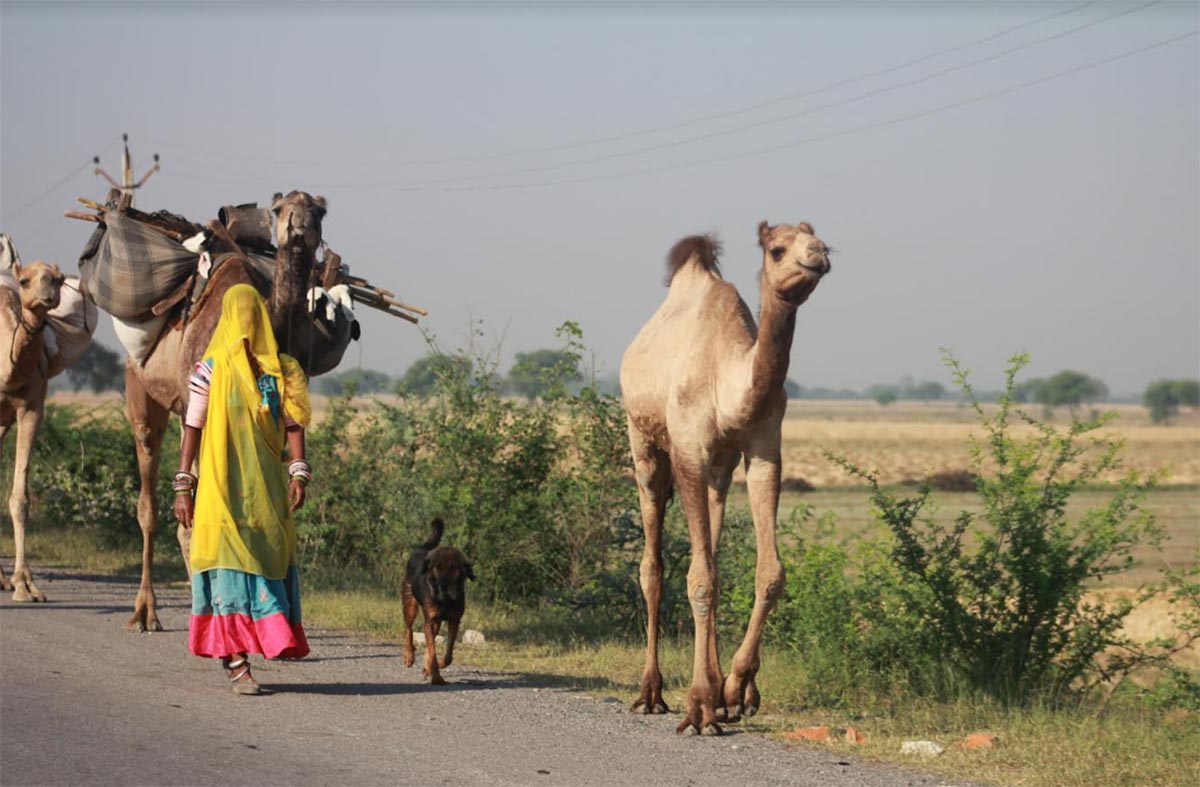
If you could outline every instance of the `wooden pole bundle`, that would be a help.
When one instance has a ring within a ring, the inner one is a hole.
[[[333,284],[347,284],[353,301],[416,324],[420,321],[416,315],[427,316],[428,310],[399,301],[392,291],[374,285],[366,279],[340,272],[341,256],[328,250],[320,283],[327,288]],[[106,214],[114,209],[148,227],[180,243],[204,229],[181,217],[165,213],[149,214],[128,206],[111,207],[79,196],[77,201],[95,211],[95,214],[76,211],[65,211],[65,217],[103,224]],[[210,221],[209,230],[219,241],[225,241],[238,248],[219,223]]]

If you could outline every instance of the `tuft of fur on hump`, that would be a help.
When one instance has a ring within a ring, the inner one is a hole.
[[[719,263],[719,257],[721,250],[721,243],[710,235],[696,235],[683,238],[672,247],[667,256],[667,272],[664,283],[669,287],[676,273],[686,264],[693,259],[705,270],[720,276]]]

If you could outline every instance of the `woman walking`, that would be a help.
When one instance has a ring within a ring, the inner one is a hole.
[[[260,690],[250,671],[249,653],[259,653],[268,658],[300,658],[310,652],[301,622],[295,528],[290,515],[303,504],[311,470],[304,458],[304,428],[310,420],[307,380],[297,361],[279,353],[264,300],[251,285],[237,284],[225,293],[219,322],[211,342],[191,375],[179,469],[174,479],[176,518],[191,531],[192,611],[189,622],[189,651],[197,655],[221,659],[236,694],[259,694]],[[199,452],[199,478],[189,472]]]

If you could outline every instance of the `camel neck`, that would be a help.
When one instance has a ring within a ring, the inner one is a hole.
[[[4,354],[0,366],[6,371],[3,375],[3,389],[8,390],[20,389],[31,379],[38,369],[44,345],[45,316],[39,316],[18,304],[8,311],[12,321],[12,332],[9,346],[0,350]]]
[[[291,317],[292,310],[298,305],[303,304],[307,278],[313,267],[314,255],[312,250],[293,245],[286,245],[278,248],[272,288],[268,305],[272,326],[278,341],[286,341],[286,329]]]
[[[752,398],[760,406],[766,404],[776,392],[783,389],[790,362],[790,355],[794,334],[797,307],[780,298],[774,291],[764,284],[760,289],[760,310],[757,335],[752,351]]]

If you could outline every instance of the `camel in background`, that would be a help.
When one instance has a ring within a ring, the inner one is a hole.
[[[626,350],[620,376],[645,535],[640,581],[647,606],[647,655],[640,695],[632,709],[665,714],[658,657],[658,621],[663,572],[661,545],[663,517],[673,483],[688,523],[691,551],[687,588],[695,626],[693,677],[679,733],[721,734],[717,721],[732,721],[755,714],[761,701],[756,682],[764,623],[784,589],[784,573],[776,545],[776,524],[781,478],[781,423],[788,403],[784,389],[798,309],[830,269],[828,249],[807,223],[771,227],[764,221],[759,226],[759,243],[763,251],[758,326],[735,288],[719,275],[717,242],[709,236],[684,237],[668,253],[668,296]],[[729,675],[722,680],[714,620],[718,597],[717,554],[731,474],[743,457],[756,540],[755,602],[744,638],[733,659]]]
[[[324,199],[293,190],[286,197],[276,194],[272,209],[275,215],[276,265],[269,291],[243,258],[233,257],[216,268],[182,330],[167,330],[141,365],[129,358],[126,363],[126,413],[134,434],[140,479],[137,515],[143,538],[142,573],[134,611],[126,627],[138,631],[161,631],[151,575],[154,539],[158,526],[157,476],[165,427],[172,412],[182,417],[187,403],[187,380],[215,331],[224,292],[237,283],[252,284],[265,296],[280,350],[292,355],[304,366],[314,355],[306,350],[321,341],[307,316],[306,289],[322,237],[321,223],[326,211]],[[209,226],[215,233],[212,248],[213,256],[236,249],[213,221]],[[176,533],[186,563],[188,559],[189,532],[179,525]],[[309,375],[324,371],[304,368]]]
[[[17,291],[0,284],[0,344],[4,349],[0,351],[0,444],[15,423],[17,428],[13,483],[9,504],[14,533],[15,561],[11,582],[0,568],[0,589],[13,592],[13,601],[44,601],[45,597],[37,587],[26,562],[24,538],[28,511],[28,471],[37,432],[44,413],[50,370],[46,347],[47,315],[59,305],[64,277],[57,265],[38,261],[22,266],[12,253],[11,271],[19,286]],[[12,248],[4,235],[5,253]]]

